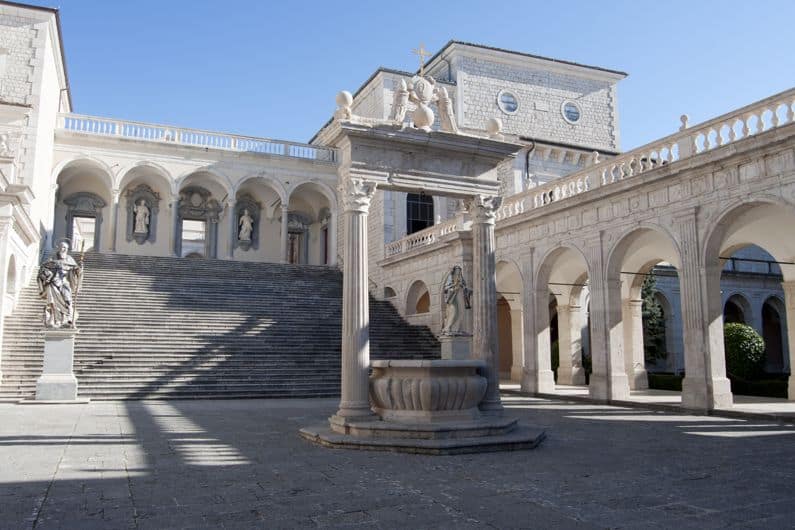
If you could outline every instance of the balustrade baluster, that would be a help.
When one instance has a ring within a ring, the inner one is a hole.
[[[771,125],[772,128],[778,127],[780,123],[780,119],[778,114],[779,106],[778,104],[774,104],[772,108]]]

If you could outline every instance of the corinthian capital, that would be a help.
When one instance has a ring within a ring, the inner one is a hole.
[[[376,183],[357,178],[345,178],[341,185],[341,194],[343,207],[343,211],[357,211],[367,213],[373,196],[376,189]]]
[[[500,208],[502,201],[502,197],[498,196],[492,196],[476,195],[468,200],[468,208],[475,222],[484,223],[492,223],[495,221],[496,211]]]

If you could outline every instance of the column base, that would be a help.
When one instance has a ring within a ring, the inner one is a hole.
[[[522,381],[523,371],[523,367],[519,366],[512,366],[511,369],[511,373],[510,377],[512,382],[520,382]]]
[[[558,367],[556,384],[561,385],[572,385],[573,376],[571,369],[563,369],[562,371],[560,366]]]
[[[716,409],[725,409],[733,407],[733,396],[731,390],[731,385],[729,379],[725,377],[717,378],[712,378],[712,389],[711,396],[708,390],[706,381],[702,378],[690,378],[686,376],[682,383],[682,408],[701,411],[708,411]]]
[[[504,408],[500,399],[494,400],[483,400],[478,407],[482,415],[492,417],[498,417],[504,415]]]
[[[788,380],[788,399],[794,401],[795,401],[795,371],[793,371]]]
[[[439,338],[441,345],[441,358],[451,360],[466,360],[471,359],[471,345],[472,335],[444,335]]]
[[[647,372],[645,369],[636,369],[632,374],[629,380],[629,386],[630,390],[645,390],[649,388]]]
[[[586,373],[584,367],[573,367],[571,374],[571,384],[578,386],[586,386]]]
[[[528,370],[524,370],[521,382],[521,390],[525,392],[533,394],[542,393],[550,393],[554,392],[555,388],[554,374],[552,370],[544,370],[537,374],[534,372]]]
[[[77,399],[78,382],[74,375],[70,374],[43,374],[37,381],[35,399],[38,401],[73,401]]]
[[[590,377],[589,386],[589,394],[592,399],[603,401],[626,401],[630,397],[628,377],[624,374],[605,375],[592,373]]]

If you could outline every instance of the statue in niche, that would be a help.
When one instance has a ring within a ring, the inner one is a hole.
[[[140,199],[138,203],[133,209],[134,217],[134,234],[148,234],[150,219],[150,211],[146,204],[144,199]]]
[[[248,209],[244,209],[243,213],[239,220],[239,230],[238,239],[241,241],[250,242],[253,229],[253,219],[250,215]]]
[[[41,265],[37,280],[40,298],[45,301],[44,314],[44,324],[46,328],[54,329],[66,327],[75,328],[78,314],[75,308],[75,300],[80,288],[82,277],[82,258],[79,265],[69,254],[69,244],[63,240],[53,254]]]
[[[406,80],[401,79],[399,84],[394,93],[391,116],[390,119],[398,123],[402,123],[404,121],[408,108],[409,94],[409,90],[405,81]]]
[[[468,288],[464,279],[462,269],[460,265],[455,265],[447,276],[444,283],[443,292],[445,304],[444,309],[444,319],[442,330],[442,335],[461,335],[465,333],[462,330],[462,320],[464,309],[471,309],[471,297],[472,291]]]
[[[11,149],[9,145],[9,138],[8,134],[0,134],[0,156],[8,157],[12,155]]]

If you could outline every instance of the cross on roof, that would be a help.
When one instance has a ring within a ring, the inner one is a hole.
[[[427,51],[424,47],[424,43],[420,43],[419,49],[413,49],[412,52],[413,54],[418,55],[420,64],[420,76],[424,76],[424,66],[425,58],[433,55]]]

